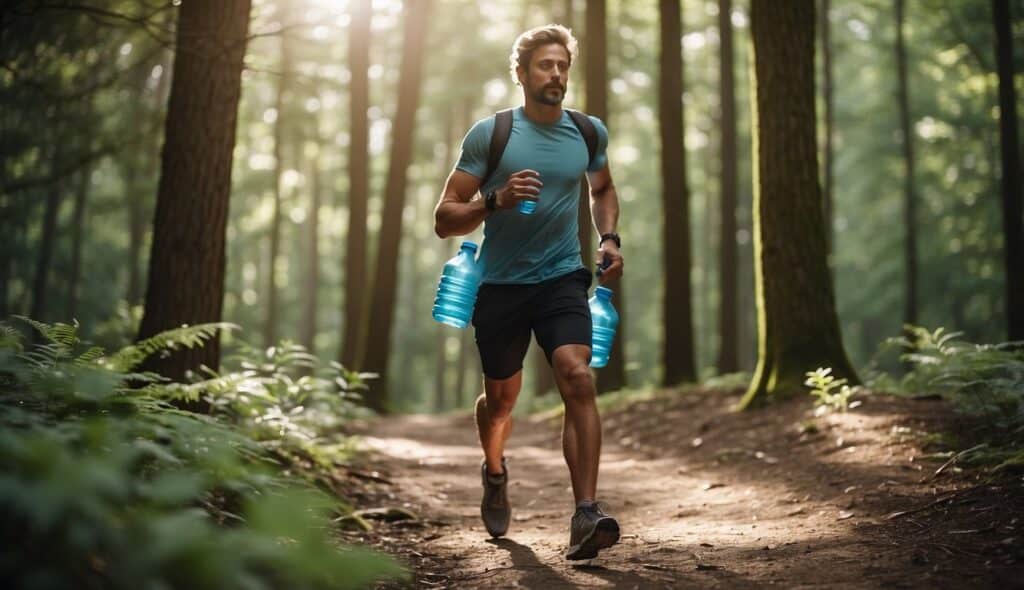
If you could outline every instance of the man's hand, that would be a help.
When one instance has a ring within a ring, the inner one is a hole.
[[[609,239],[603,241],[597,251],[597,263],[603,265],[603,270],[598,276],[598,280],[602,284],[622,276],[624,268],[624,260],[618,248],[613,240]]]
[[[537,201],[543,184],[539,178],[539,173],[530,169],[524,169],[510,175],[505,185],[497,189],[497,209],[509,209],[517,207],[522,200]]]

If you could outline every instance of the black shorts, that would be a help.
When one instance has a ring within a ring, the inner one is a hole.
[[[564,344],[580,344],[591,346],[592,328],[587,293],[593,277],[587,269],[579,269],[570,273],[536,284],[485,284],[480,287],[472,319],[484,374],[490,379],[507,379],[520,370],[529,345],[531,329],[550,363],[555,349]]]

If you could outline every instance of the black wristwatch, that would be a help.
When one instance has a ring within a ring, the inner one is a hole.
[[[619,234],[614,232],[605,233],[600,235],[599,247],[605,240],[611,240],[615,242],[617,248],[621,248],[621,240]]]
[[[497,206],[497,194],[495,190],[491,190],[484,196],[485,207],[488,211],[492,211],[496,210]]]

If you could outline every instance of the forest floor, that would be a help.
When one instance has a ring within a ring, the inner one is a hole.
[[[945,403],[876,395],[861,397],[862,405],[845,414],[815,415],[807,398],[752,412],[732,413],[739,392],[692,390],[631,401],[603,409],[604,444],[598,497],[623,528],[621,542],[588,563],[563,560],[573,503],[560,446],[560,413],[554,411],[516,420],[508,451],[513,521],[506,539],[490,540],[479,519],[481,456],[471,415],[413,416],[378,418],[359,427],[368,452],[347,469],[348,495],[360,506],[391,510],[364,511],[366,519],[377,517],[373,530],[344,532],[347,540],[369,544],[398,557],[411,571],[413,588],[811,588],[1024,588],[1024,482],[1019,473],[995,480],[951,464],[937,474],[945,460],[927,458],[936,433],[954,426],[956,418]]]

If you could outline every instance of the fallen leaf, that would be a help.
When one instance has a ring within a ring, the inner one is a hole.
[[[701,489],[705,491],[706,491],[717,488],[725,487],[725,484],[719,483],[705,483],[702,487]]]
[[[840,511],[837,520],[843,520],[848,519],[854,516],[854,512],[844,511]]]

